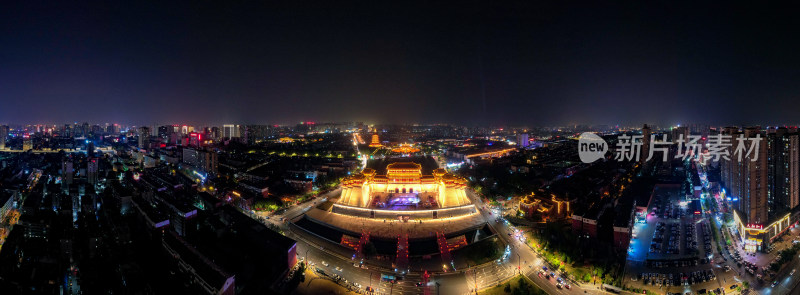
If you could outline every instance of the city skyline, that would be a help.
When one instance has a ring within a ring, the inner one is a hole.
[[[193,1],[63,2],[17,1],[0,5],[0,294],[193,294],[226,295],[277,294],[453,295],[476,294],[661,294],[665,295],[800,294],[800,109],[797,104],[800,93],[800,21],[793,6],[771,3],[548,1]]]

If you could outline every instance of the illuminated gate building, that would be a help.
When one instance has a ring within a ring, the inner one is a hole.
[[[377,175],[374,169],[366,168],[359,174],[349,177],[342,182],[343,189],[338,204],[355,207],[370,208],[378,208],[392,210],[414,210],[437,209],[462,206],[471,204],[465,193],[467,181],[460,177],[448,173],[442,168],[433,170],[432,175],[423,175],[421,165],[413,162],[398,162],[387,165],[386,175]]]

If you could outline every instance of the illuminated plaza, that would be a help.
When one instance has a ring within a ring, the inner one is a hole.
[[[367,243],[374,243],[380,254],[394,257],[392,267],[402,274],[432,263],[413,258],[437,256],[436,263],[438,271],[447,271],[455,268],[451,252],[477,241],[494,235],[483,217],[467,195],[467,180],[437,167],[425,158],[397,157],[375,162],[360,172],[342,180],[340,197],[329,200],[332,204],[327,210],[312,208],[295,222],[297,226],[328,241],[354,250],[353,259],[360,258]]]

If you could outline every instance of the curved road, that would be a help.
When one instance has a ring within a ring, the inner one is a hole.
[[[523,243],[509,236],[511,229],[503,222],[495,222],[496,216],[484,208],[489,208],[469,189],[468,195],[483,216],[505,244],[510,245],[511,253],[510,258],[500,263],[490,263],[449,274],[433,274],[430,278],[427,286],[415,286],[423,280],[418,272],[406,275],[404,279],[394,284],[380,281],[381,271],[372,265],[367,269],[355,267],[350,258],[326,248],[332,246],[304,232],[292,230],[282,218],[290,220],[303,214],[313,206],[317,205],[318,201],[311,201],[294,206],[281,214],[272,215],[267,221],[280,227],[290,237],[297,241],[297,255],[313,264],[312,269],[319,268],[328,275],[337,274],[350,283],[359,283],[363,292],[368,285],[375,289],[376,294],[424,294],[427,287],[429,294],[466,294],[475,293],[475,288],[482,290],[494,286],[519,274],[520,270],[540,288],[549,294],[599,294],[608,293],[589,285],[576,286],[574,283],[571,290],[557,288],[554,279],[540,278],[537,273],[545,263],[533,250]],[[326,194],[323,198],[333,197],[341,190],[337,189]],[[341,272],[335,269],[340,266]],[[328,266],[323,265],[324,261]]]

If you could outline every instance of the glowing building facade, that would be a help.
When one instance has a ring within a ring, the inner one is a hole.
[[[411,154],[420,152],[420,149],[410,144],[401,144],[396,147],[392,148],[392,152],[400,154]]]
[[[373,134],[372,137],[371,142],[369,145],[369,147],[382,147],[382,145],[380,142],[379,137],[377,134]]]
[[[423,175],[421,165],[411,162],[396,162],[388,165],[386,175],[377,175],[375,170],[368,168],[364,169],[361,173],[350,177],[342,181],[342,195],[337,203],[355,207],[381,207],[413,209],[422,207],[427,209],[434,208],[443,208],[467,205],[471,203],[465,193],[467,181],[460,177],[447,173],[443,168],[435,169],[431,175]]]

